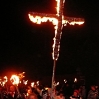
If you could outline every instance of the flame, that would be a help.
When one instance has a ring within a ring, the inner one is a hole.
[[[28,82],[28,80],[25,81],[24,79],[23,82],[26,86]]]
[[[67,81],[68,80],[64,79],[64,83],[67,83]]]
[[[10,79],[13,85],[18,85],[20,81],[19,78],[20,77],[16,75],[12,75]]]
[[[7,76],[4,76],[3,79],[5,80],[3,80],[1,85],[4,86],[6,85],[4,84],[6,84],[8,80]]]
[[[31,87],[34,87],[34,84],[36,83],[32,82],[31,85]]]
[[[74,82],[77,82],[77,78],[76,79],[75,77]]]
[[[47,17],[35,16],[31,15],[33,14],[28,14],[29,18],[33,23],[40,24],[43,22],[49,22],[47,21],[52,22],[53,25],[55,25],[55,28],[54,26],[55,30],[57,29],[58,19],[53,17]],[[65,20],[64,16],[62,22],[62,24],[65,26],[68,22],[68,24],[73,25],[77,24],[80,25],[84,24],[84,20],[80,19],[79,18],[77,22],[76,20],[78,19],[76,18],[77,19],[73,18],[68,19]],[[71,19],[71,21],[69,20]]]
[[[58,30],[58,25],[60,29],[61,27],[61,30],[62,30],[64,24],[65,27],[67,24],[67,23],[71,25],[75,25],[76,24],[80,25],[84,23],[84,22],[85,21],[80,18],[76,18],[64,17],[63,13],[63,9],[65,1],[65,0],[60,1],[62,0],[56,0],[57,4],[56,8],[57,12],[57,13],[52,15],[52,14],[37,13],[35,13],[29,14],[31,13],[28,14],[29,18],[33,23],[40,24],[43,22],[48,22],[46,21],[52,22],[53,26],[54,24],[55,34],[53,48],[53,53],[52,54],[53,60],[57,60],[59,56],[60,44],[60,40],[58,40],[56,39]],[[61,33],[59,33],[60,35],[60,39],[61,37],[62,31],[59,32]],[[57,50],[56,53],[58,55],[55,55],[55,50]],[[60,25],[59,23],[60,20]],[[61,19],[62,17],[62,21]],[[61,24],[62,22],[62,26]]]
[[[46,87],[45,90],[48,90],[50,88]]]
[[[25,75],[24,77],[25,72],[21,72],[23,73],[18,74],[19,78],[21,79],[25,77]]]
[[[58,81],[56,85],[59,85],[59,83]]]
[[[8,80],[7,76],[2,77],[4,78],[0,78],[0,84],[3,88],[4,87]]]
[[[37,86],[39,86],[39,81],[37,81]]]
[[[60,4],[60,0],[56,0],[57,4],[56,11],[57,9],[57,15],[59,15]]]
[[[34,16],[30,14],[28,14],[29,18],[33,23],[40,24],[43,22],[45,22],[49,21],[53,23],[53,25],[55,25],[59,22],[58,21],[56,18],[50,17],[44,17],[38,16]]]

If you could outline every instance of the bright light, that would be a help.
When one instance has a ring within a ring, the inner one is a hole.
[[[12,75],[10,79],[13,85],[18,85],[20,80],[19,81],[19,76],[15,75]]]
[[[67,83],[67,81],[68,80],[64,79],[64,83]]]
[[[23,80],[24,85],[27,85],[28,84],[28,80],[24,81],[26,80]]]
[[[37,81],[37,86],[39,86],[39,81]]]
[[[52,54],[53,60],[57,60],[59,56],[60,45],[60,41],[61,37],[62,31],[63,26],[66,26],[68,24],[73,25],[77,24],[80,25],[84,23],[84,19],[80,18],[69,17],[65,17],[63,14],[63,9],[62,9],[64,5],[65,1],[66,0],[63,0],[63,2],[60,0],[56,0],[57,3],[56,8],[57,13],[56,14],[52,14],[40,13],[33,13],[35,12],[31,13],[28,14],[30,21],[34,22],[32,23],[41,24],[43,22],[52,22],[52,23],[54,26],[55,32],[54,43],[52,47],[53,47],[53,53]],[[62,21],[61,19],[62,17]],[[58,37],[59,35],[60,37]]]
[[[40,24],[43,22],[47,22],[48,21],[53,23],[53,25],[55,25],[59,22],[58,21],[56,18],[50,17],[44,17],[38,16],[34,16],[30,14],[28,14],[29,18],[33,23]]]
[[[77,82],[77,78],[76,79],[75,77],[74,82]]]
[[[59,83],[58,81],[56,85],[59,85]]]
[[[36,83],[32,82],[31,85],[31,87],[34,87],[34,84]]]
[[[45,90],[48,90],[50,88],[46,87]]]
[[[21,72],[23,73],[18,74],[19,78],[21,79],[25,77],[25,75],[24,77],[25,72]]]

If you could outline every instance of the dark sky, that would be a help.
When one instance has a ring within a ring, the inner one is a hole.
[[[6,72],[13,71],[19,72],[26,71],[27,75],[30,75],[30,77],[44,75],[51,75],[52,73],[52,69],[53,63],[51,54],[52,52],[52,48],[54,33],[54,28],[52,24],[50,23],[44,23],[41,25],[36,25],[29,21],[28,14],[30,11],[37,12],[56,13],[55,8],[56,4],[54,0],[15,0],[11,1],[3,0],[0,4],[1,8],[0,10],[1,14],[0,23],[1,28],[0,29],[0,70],[1,74],[5,74]],[[79,17],[83,17],[85,20],[85,24],[81,26],[75,25],[77,26],[73,26],[67,25],[67,26],[63,28],[63,33],[61,43],[60,55],[59,59],[57,63],[56,74],[58,75],[71,74],[75,73],[76,69],[76,68],[80,67],[82,72],[86,75],[91,76],[99,75],[98,73],[99,69],[99,5],[98,1],[96,2],[93,0],[66,0],[65,2],[64,15],[68,16]]]

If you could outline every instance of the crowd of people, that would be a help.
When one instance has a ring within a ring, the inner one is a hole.
[[[50,90],[49,92],[49,88],[45,89],[44,88],[42,89],[38,88],[40,87],[32,88],[29,86],[25,87],[27,88],[22,87],[24,88],[20,87],[20,89],[18,86],[10,85],[8,89],[6,90],[5,90],[1,88],[0,91],[0,99],[99,99],[98,86],[92,85],[91,84],[90,90],[86,91],[86,90],[85,86],[81,86],[78,88],[77,88],[70,90],[68,87],[68,86],[61,89],[62,90],[57,90],[57,89],[56,87],[54,91],[52,91]]]

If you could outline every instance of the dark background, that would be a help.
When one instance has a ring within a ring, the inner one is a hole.
[[[1,16],[0,21],[0,69],[1,76],[11,72],[20,72],[25,71],[27,76],[28,77],[33,78],[38,77],[43,77],[47,75],[51,76],[52,74],[53,61],[52,58],[52,48],[54,33],[54,28],[52,24],[53,23],[43,23],[42,25],[38,25],[34,24],[29,20],[28,15],[29,11],[37,12],[52,13],[56,13],[56,8],[55,10],[56,2],[53,0],[12,0],[14,1],[6,0],[2,0],[0,4],[1,9],[0,10],[1,14],[0,15]],[[65,2],[64,15],[69,16],[77,17],[81,17],[85,19],[85,24],[81,26],[76,25],[74,26],[67,25],[67,26],[63,28],[63,33],[61,41],[60,56],[58,62],[57,61],[56,75],[61,75],[63,76],[67,74],[75,74],[77,68],[80,68],[82,74],[86,76],[86,78],[91,78],[95,80],[99,78],[98,76],[99,74],[99,5],[97,0],[97,2],[93,0],[66,0]]]

